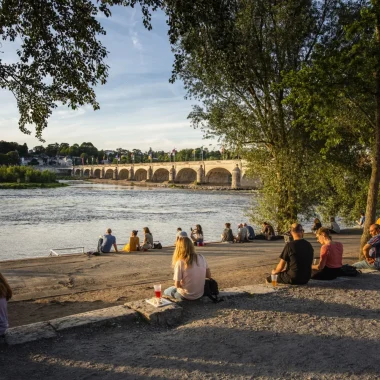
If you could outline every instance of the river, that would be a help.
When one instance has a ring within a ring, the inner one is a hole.
[[[48,255],[51,249],[71,247],[84,247],[84,251],[95,250],[99,235],[103,235],[107,227],[111,227],[118,243],[127,243],[132,229],[139,230],[138,236],[143,237],[142,228],[148,226],[153,234],[154,240],[158,240],[164,245],[170,245],[174,243],[177,226],[189,233],[191,225],[202,224],[206,242],[219,240],[225,222],[230,222],[234,233],[236,233],[238,223],[247,221],[246,213],[250,206],[253,197],[252,193],[225,191],[194,191],[154,187],[150,188],[95,184],[73,181],[70,187],[49,189],[0,190],[2,237],[2,248],[0,252],[0,260],[18,259]],[[72,251],[62,251],[62,253],[69,253]]]

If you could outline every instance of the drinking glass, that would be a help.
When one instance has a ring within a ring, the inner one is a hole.
[[[277,281],[278,275],[276,274],[272,274],[271,276],[272,286],[275,287],[277,286]]]
[[[159,302],[161,298],[161,284],[157,284],[155,285],[154,286],[155,295]]]
[[[314,259],[313,261],[313,265],[316,265],[317,263],[317,259]]]

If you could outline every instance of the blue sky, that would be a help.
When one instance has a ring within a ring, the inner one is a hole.
[[[101,109],[94,112],[91,107],[86,106],[74,111],[62,106],[53,111],[53,115],[49,120],[49,127],[43,132],[44,145],[57,142],[78,143],[91,142],[100,149],[114,149],[118,148],[147,150],[151,146],[154,150],[163,149],[168,150],[206,146],[217,147],[217,141],[202,140],[202,132],[191,127],[187,117],[194,101],[184,99],[185,91],[181,82],[169,83],[173,58],[168,40],[164,14],[160,12],[155,13],[152,20],[153,30],[147,31],[143,26],[139,9],[115,7],[111,18],[102,17],[101,22],[108,33],[101,39],[109,52],[107,62],[110,67],[108,82],[103,86],[98,86],[95,90]],[[0,89],[0,140],[13,141],[20,143],[26,142],[29,148],[42,144],[34,136],[33,127],[31,136],[22,134],[18,128],[18,114],[15,100],[9,91]],[[11,61],[15,55],[14,46],[3,44],[1,58]]]

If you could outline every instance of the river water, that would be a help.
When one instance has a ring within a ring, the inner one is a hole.
[[[177,226],[190,233],[190,226],[201,223],[206,241],[219,241],[225,222],[230,222],[234,233],[236,233],[238,223],[247,221],[245,214],[250,207],[254,195],[249,193],[226,191],[194,191],[153,187],[151,188],[95,184],[73,181],[70,187],[50,189],[0,190],[0,200],[1,204],[0,221],[2,225],[2,248],[0,252],[0,260],[16,259],[49,255],[50,249],[73,247],[84,247],[85,251],[95,250],[99,235],[104,234],[106,228],[111,227],[118,244],[128,242],[131,230],[138,229],[141,241],[143,234],[142,228],[148,226],[153,234],[154,240],[158,240],[164,245],[170,245],[174,243]],[[68,250],[61,253],[73,252]]]

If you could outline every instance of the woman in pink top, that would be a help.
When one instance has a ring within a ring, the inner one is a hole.
[[[12,291],[8,283],[1,273],[0,274],[0,336],[4,335],[4,334],[8,327],[7,301],[12,297]]]
[[[185,236],[180,235],[178,238],[172,260],[172,265],[174,269],[174,274],[173,278],[174,282],[174,286],[170,287],[164,291],[165,295],[178,299],[196,300],[202,297],[204,292],[205,279],[212,277],[206,261],[202,255],[195,253],[194,245],[191,239]]]
[[[333,242],[331,238],[329,229],[322,227],[317,230],[316,235],[317,239],[322,246],[320,251],[320,255],[319,264],[313,265],[312,269],[316,271],[313,275],[311,279],[324,280],[330,280],[334,279],[340,275],[342,265],[343,247],[342,243],[338,242]]]

